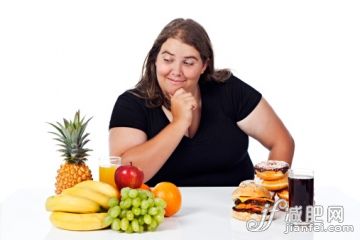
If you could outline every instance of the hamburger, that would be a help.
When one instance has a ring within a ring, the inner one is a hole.
[[[262,212],[264,209],[266,204],[269,204],[269,206],[272,206],[274,202],[271,197],[270,192],[264,187],[256,183],[252,180],[247,180],[240,183],[238,187],[234,190],[232,194],[232,198],[235,204],[232,209],[232,215],[233,217],[242,221],[247,221],[251,219],[256,219],[254,220],[260,221],[262,217]],[[265,219],[268,220],[268,215]]]

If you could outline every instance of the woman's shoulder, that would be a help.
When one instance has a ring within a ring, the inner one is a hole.
[[[133,94],[132,90],[128,90],[119,95],[113,108],[109,128],[118,127],[130,127],[137,128],[141,130],[146,131],[147,127],[146,122],[146,110],[144,100],[134,94]]]
[[[247,85],[248,84],[233,74],[230,74],[229,78],[228,78],[223,82],[229,86],[230,85],[240,85],[238,86],[245,84]]]
[[[242,80],[236,76],[232,74],[231,74],[229,78],[224,81],[224,88],[228,91],[238,94],[240,93],[243,94],[248,94],[252,93],[257,94],[259,93],[256,89],[246,82]]]
[[[135,89],[129,89],[125,91],[119,95],[119,98],[126,98],[137,99],[137,100],[141,99],[140,97],[137,93]]]
[[[123,92],[123,93],[118,96],[117,102],[122,102],[130,104],[135,104],[143,106],[145,106],[145,100],[137,93],[135,89],[130,89]]]
[[[224,91],[228,91],[232,90],[233,92],[234,90],[236,91],[245,87],[250,87],[247,83],[243,81],[239,78],[233,74],[231,73],[227,78],[221,81],[214,81],[216,80],[205,82],[203,85],[204,88],[212,89],[211,88],[217,89],[218,92],[220,90],[218,89],[222,89]]]

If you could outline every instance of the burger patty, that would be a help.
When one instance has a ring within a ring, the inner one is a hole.
[[[258,206],[250,205],[252,206],[250,206],[246,208],[239,208],[236,206],[232,208],[234,211],[239,212],[247,212],[261,214],[263,209],[264,208],[262,208]]]
[[[240,198],[235,200],[235,205],[238,205],[242,203],[245,204],[250,204],[257,205],[261,206],[267,204],[265,203],[270,203],[268,204],[272,205],[272,202],[267,199],[251,199],[244,201],[246,202],[241,202]]]
[[[241,202],[238,198],[235,202],[236,207],[235,205],[232,209],[235,211],[242,212],[249,212],[254,213],[261,214],[263,209],[265,208],[266,203],[268,203],[271,207],[272,203],[270,200],[266,199],[251,199],[244,201],[246,202]]]

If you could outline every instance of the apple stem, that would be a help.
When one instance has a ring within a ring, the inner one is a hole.
[[[132,166],[132,162],[130,162],[130,166]]]

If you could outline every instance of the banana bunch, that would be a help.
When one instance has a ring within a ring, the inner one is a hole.
[[[106,183],[89,180],[78,183],[77,185],[76,185],[63,191],[60,195],[51,196],[46,199],[46,209],[52,212],[50,216],[50,222],[57,227],[69,230],[93,230],[100,229],[110,226],[103,221],[106,216],[106,212],[109,207],[108,203],[110,198],[119,198],[119,193],[117,189]]]
[[[100,212],[101,209],[99,203],[89,199],[81,197],[68,195],[64,195],[60,194],[62,195],[51,196],[47,198],[46,203],[46,209],[49,211],[72,212],[73,213],[93,213]]]
[[[71,230],[81,231],[94,230],[102,229],[107,227],[111,225],[105,222],[105,218],[108,213],[80,213],[58,212],[52,212],[50,216],[50,220],[54,226],[62,229]]]

